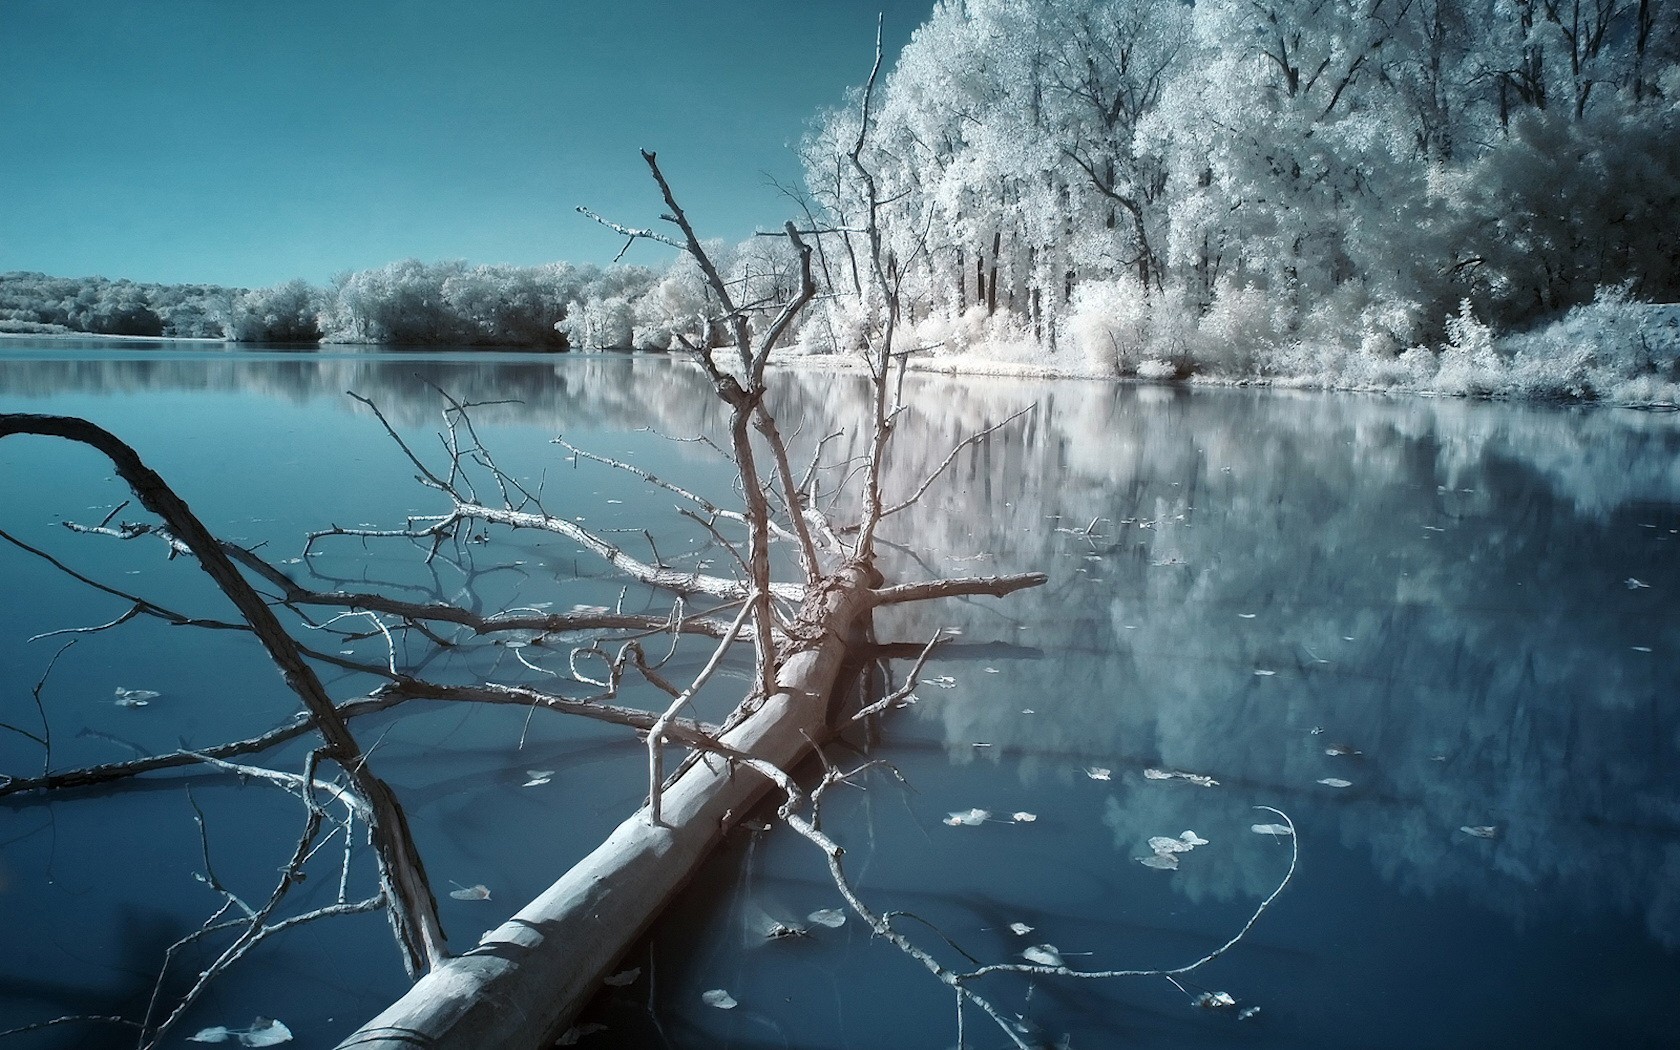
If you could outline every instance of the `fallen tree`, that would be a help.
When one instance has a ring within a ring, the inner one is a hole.
[[[312,855],[321,824],[316,794],[350,797],[379,859],[381,890],[370,902],[387,909],[411,974],[422,976],[407,995],[348,1039],[344,1046],[547,1046],[560,1036],[612,966],[736,821],[838,726],[832,703],[851,645],[870,636],[870,611],[883,605],[960,595],[1002,595],[1043,581],[1041,573],[887,586],[874,566],[875,537],[882,521],[915,502],[932,478],[896,504],[883,498],[880,469],[900,406],[888,391],[894,360],[890,322],[867,361],[876,386],[867,462],[840,473],[861,480],[861,493],[817,482],[821,444],[804,474],[795,475],[764,379],[772,348],[812,297],[811,250],[790,223],[785,234],[802,258],[802,287],[766,325],[754,326],[763,304],[738,304],[699,241],[651,153],[643,154],[681,238],[637,230],[687,250],[706,276],[718,310],[689,349],[729,412],[727,449],[745,507],[734,512],[645,473],[639,476],[684,498],[684,512],[730,553],[740,572],[727,578],[641,558],[541,505],[542,501],[500,468],[475,435],[470,406],[444,396],[446,465],[433,469],[367,403],[415,467],[419,481],[448,498],[447,512],[391,530],[328,528],[308,537],[309,547],[341,537],[409,540],[429,545],[427,558],[485,528],[541,530],[568,537],[634,583],[676,595],[677,605],[666,619],[602,611],[559,616],[479,611],[446,601],[407,601],[376,592],[313,589],[257,553],[216,539],[179,497],[120,440],[84,420],[39,416],[0,416],[0,435],[51,435],[105,451],[157,522],[74,527],[124,540],[152,537],[198,562],[239,611],[240,622],[194,618],[89,579],[32,547],[81,581],[132,602],[129,612],[100,631],[139,616],[254,633],[306,710],[293,723],[242,741],[82,769],[0,780],[4,796],[101,783],[171,768],[223,768],[251,775],[242,759],[303,735],[322,737],[303,773],[269,775],[304,798],[311,817],[296,856]],[[630,726],[645,736],[649,765],[649,800],[603,844],[478,946],[458,956],[446,951],[434,899],[394,795],[375,775],[349,727],[352,718],[411,700],[526,704]],[[442,624],[490,636],[515,631],[621,631],[616,653],[599,638],[572,650],[572,679],[602,690],[585,699],[493,683],[465,687],[427,681],[398,663],[392,632],[414,633],[443,645]],[[308,627],[331,627],[347,617],[364,617],[390,644],[386,667],[304,647],[283,628],[270,604],[291,610]],[[752,688],[721,726],[700,725],[682,712],[740,636],[753,652]],[[683,689],[666,680],[641,643],[650,631],[718,639],[705,671]],[[377,675],[387,683],[363,697],[335,703],[320,683],[311,661]],[[626,674],[643,677],[672,700],[662,713],[616,704]],[[277,928],[271,907],[251,917],[211,976]],[[191,1005],[202,982],[164,1015],[134,1021],[142,1046],[156,1045]],[[791,546],[800,579],[790,584],[772,576],[773,543]],[[288,867],[273,897],[274,907],[303,875],[301,859]],[[671,777],[663,775],[668,741],[688,752]],[[685,604],[705,596],[722,603],[708,615],[688,615]],[[340,766],[342,786],[320,776],[322,759]],[[581,668],[593,658],[608,664],[599,678]],[[857,518],[834,521],[849,499]],[[736,618],[725,627],[716,613],[732,608]],[[218,914],[204,930],[225,929]]]

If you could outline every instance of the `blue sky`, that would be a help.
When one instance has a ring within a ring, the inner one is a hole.
[[[796,185],[799,171],[789,151],[810,115],[868,75],[876,13],[883,12],[889,62],[933,4],[928,0],[0,0],[0,269],[259,287],[299,276],[320,284],[333,274],[410,257],[533,264],[561,259],[606,262],[620,241],[574,212],[580,203],[629,225],[656,225],[660,201],[636,150],[653,148],[702,234],[734,240],[779,224],[789,207],[762,172]],[[631,260],[657,261],[657,250],[638,245]]]

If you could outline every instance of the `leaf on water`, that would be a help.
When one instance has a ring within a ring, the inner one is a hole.
[[[830,928],[840,928],[846,923],[846,914],[839,909],[830,909],[815,910],[807,916],[808,921],[818,925]]]
[[[955,688],[957,683],[955,678],[947,675],[942,675],[930,680],[929,684],[948,689]]]
[[[576,1045],[583,1037],[607,1030],[607,1026],[596,1022],[588,1022],[570,1027],[556,1042],[556,1046],[569,1046]]]
[[[1194,999],[1194,1005],[1208,1009],[1224,1009],[1236,1006],[1236,1000],[1227,992],[1221,991],[1217,992],[1203,992]]]
[[[1174,779],[1174,774],[1169,772],[1154,768],[1146,768],[1144,771],[1144,777],[1149,780],[1165,780]]]
[[[1629,647],[1634,651],[1644,653],[1652,653],[1652,648],[1648,646],[1637,645]]]
[[[115,690],[115,705],[123,707],[145,707],[152,700],[158,698],[161,694],[157,691],[142,689],[130,689],[119,687]]]
[[[1084,771],[1089,778],[1096,781],[1107,781],[1111,780],[1112,772],[1110,769],[1102,767],[1087,767]]]
[[[1009,931],[1017,936],[1024,936],[1034,931],[1034,927],[1021,922],[1013,922],[1008,927]]]
[[[521,786],[526,787],[538,786],[550,783],[555,772],[554,770],[526,770],[529,779]]]
[[[1340,743],[1335,743],[1325,748],[1324,753],[1328,756],[1338,757],[1347,756],[1362,756],[1363,752],[1346,744]]]
[[[293,1034],[282,1022],[272,1019],[257,1018],[249,1029],[243,1032],[234,1032],[242,1045],[249,1047],[267,1047],[289,1042],[293,1039]]]
[[[1267,824],[1255,824],[1251,826],[1251,830],[1256,833],[1277,836],[1288,836],[1292,834],[1291,829],[1286,825],[1271,823]]]
[[[449,896],[454,899],[466,901],[488,900],[492,898],[490,891],[483,884],[476,884],[469,887],[463,887],[450,891]]]
[[[1257,614],[1249,613],[1240,613],[1236,615],[1240,618],[1247,619],[1252,619],[1256,618]]]
[[[1624,581],[1626,586],[1629,590],[1648,589],[1651,585],[1648,583],[1632,577],[1629,577]]]
[[[701,997],[704,1003],[721,1010],[727,1010],[735,1008],[739,1003],[724,989],[713,989],[703,993]]]
[[[1169,771],[1152,768],[1148,768],[1144,772],[1145,778],[1151,780],[1183,780],[1196,786],[1209,787],[1218,786],[1220,782],[1210,776],[1176,770]]]
[[[1030,715],[1037,714],[1035,710],[1031,708],[1025,708],[1020,712],[1024,715]]]
[[[1340,778],[1327,777],[1319,779],[1317,783],[1330,787],[1339,789],[1353,786],[1351,782]]]
[[[1034,964],[1053,967],[1060,967],[1065,964],[1059,951],[1055,946],[1046,944],[1031,946],[1021,952],[1022,957]]]
[[[1463,826],[1458,830],[1474,837],[1485,839],[1495,839],[1498,835],[1498,830],[1497,826]]]
[[[1193,831],[1187,830],[1181,833],[1180,838],[1188,847],[1199,846],[1208,844],[1209,840],[1200,837]]]
[[[610,987],[625,987],[635,982],[642,972],[639,966],[607,976],[601,980],[603,984]]]
[[[1148,843],[1151,850],[1159,855],[1165,855],[1190,852],[1195,845],[1178,838],[1160,836],[1149,838]]]
[[[1250,1006],[1241,1010],[1237,1015],[1239,1020],[1248,1020],[1256,1016],[1261,1012],[1261,1008],[1257,1006]]]
[[[1177,870],[1179,866],[1178,855],[1170,854],[1152,854],[1148,856],[1136,858],[1140,864],[1150,868],[1161,870]]]
[[[228,1028],[221,1026],[214,1026],[202,1030],[192,1036],[188,1037],[188,1041],[207,1043],[217,1043],[224,1042],[232,1037],[232,1033]]]
[[[1030,812],[1021,811],[1013,814],[1011,818],[1015,823],[1029,823],[1034,822],[1038,819],[1037,815]]]
[[[966,811],[954,812],[944,819],[944,823],[951,826],[974,826],[984,823],[990,816],[989,812],[983,809],[976,808]]]
[[[984,673],[991,674],[996,674],[1000,673],[999,669],[994,667],[987,667],[983,669]]]
[[[1264,669],[1257,669],[1253,672],[1255,676],[1269,677],[1274,676],[1278,673],[1274,670]]]

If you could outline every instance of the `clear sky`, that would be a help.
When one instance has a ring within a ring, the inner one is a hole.
[[[702,235],[738,240],[793,213],[763,173],[797,185],[798,167],[789,151],[810,116],[868,76],[877,11],[884,14],[888,62],[934,5],[931,0],[0,0],[0,269],[262,287],[298,276],[322,284],[334,273],[409,258],[519,264],[610,260],[621,241],[574,212],[580,203],[628,225],[656,225],[661,203],[637,151],[653,148]],[[638,245],[630,260],[658,261],[658,251]]]

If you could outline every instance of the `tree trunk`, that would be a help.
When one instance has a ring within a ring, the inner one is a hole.
[[[469,952],[438,965],[396,1002],[340,1044],[340,1050],[467,1050],[552,1047],[633,943],[642,935],[729,830],[772,786],[759,774],[716,758],[693,764],[662,793],[661,816],[666,826],[654,826],[646,805],[622,824],[604,843]],[[776,693],[721,739],[725,745],[791,770],[816,741],[829,735],[829,700],[860,617],[873,605],[873,572],[853,564],[814,588],[799,619],[818,636],[780,662]]]

